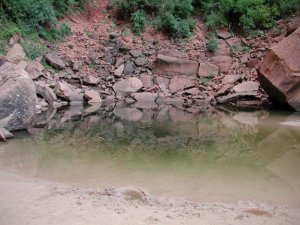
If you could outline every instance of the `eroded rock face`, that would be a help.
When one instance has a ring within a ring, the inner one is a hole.
[[[17,69],[13,64],[7,62],[5,63],[0,63],[0,120],[5,119],[7,123],[3,126],[9,130],[18,130],[25,129],[27,125],[31,119],[34,115],[36,110],[36,93],[34,84],[32,80],[28,75],[26,71]]]
[[[155,68],[154,68],[156,73],[160,75],[170,75],[174,76],[177,75],[194,75],[198,74],[199,67],[199,63],[195,61],[191,60],[174,57],[158,54],[158,56],[155,62],[154,63]]]
[[[269,95],[273,102],[280,107],[289,107],[297,111],[300,111],[300,27],[295,32],[280,42],[269,50],[259,67],[259,78],[262,86]]]

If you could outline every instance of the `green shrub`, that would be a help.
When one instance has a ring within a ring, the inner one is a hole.
[[[42,38],[51,42],[58,41],[63,41],[65,37],[71,33],[71,30],[68,24],[64,23],[62,23],[58,28],[54,29],[42,29],[40,32],[39,36]]]
[[[85,5],[87,1],[83,0],[0,0],[0,21],[1,25],[0,34],[0,52],[5,53],[5,46],[7,45],[9,38],[16,34],[20,34],[25,41],[23,46],[30,58],[35,57],[42,48],[41,44],[36,44],[40,46],[36,46],[33,42],[40,42],[39,37],[51,41],[63,40],[65,36],[70,33],[70,29],[68,25],[64,23],[57,27],[57,16],[61,16],[74,10],[85,8],[86,7],[79,7]]]
[[[162,0],[116,0],[113,4],[117,7],[119,14],[120,17],[129,19],[130,17],[131,19],[132,14],[140,10],[147,12],[152,12],[157,11],[160,7],[162,3]]]
[[[179,19],[169,13],[166,13],[159,17],[158,27],[163,31],[167,33],[171,36],[174,37],[185,38],[190,36],[192,31],[194,27],[194,23],[192,20],[186,19]]]
[[[83,0],[53,0],[53,4],[52,4],[54,8],[56,15],[57,16],[62,16],[65,14],[69,13],[73,11],[80,11],[86,7],[86,5],[87,1]]]
[[[272,7],[275,10],[274,13],[277,19],[278,18],[284,17],[286,16],[291,13],[292,13],[296,10],[300,10],[300,0],[266,0],[266,3]]]
[[[17,24],[30,27],[31,28],[39,30],[43,27],[47,25],[55,25],[57,21],[56,20],[55,13],[50,0],[41,0],[37,1],[33,0],[26,0],[22,1],[18,0],[2,0],[2,8],[6,10],[4,11],[11,20]]]
[[[44,43],[43,43],[39,40],[33,40],[27,39],[23,41],[22,40],[21,44],[24,49],[25,53],[26,53],[26,57],[30,59],[31,60],[35,59],[40,56],[46,53],[47,52],[47,48]]]
[[[139,35],[144,29],[146,20],[145,17],[145,15],[143,11],[141,10],[137,10],[139,11],[134,12],[131,17],[132,17],[133,27],[133,31],[137,34]]]
[[[167,33],[171,36],[176,37],[186,37],[190,36],[192,31],[194,27],[194,22],[190,18],[193,12],[193,0],[115,0],[115,6],[117,7],[120,17],[129,19],[130,18],[133,24],[132,27],[134,32],[138,34],[144,29],[146,18],[153,20],[152,24],[159,29]]]
[[[207,45],[207,50],[210,52],[215,52],[218,48],[217,38],[215,34],[214,33],[210,33],[208,38]]]
[[[0,33],[0,54],[4,54],[5,53],[5,49],[8,43],[9,38],[17,34],[20,34],[21,30],[19,28],[15,23],[8,21],[7,20],[4,16],[4,14],[0,7],[0,22],[1,26]]]
[[[274,21],[273,19],[272,8],[266,5],[265,6],[264,0],[238,0],[236,3],[234,10],[234,14],[238,17],[239,21],[238,25],[245,29],[265,28],[269,28],[273,25]]]
[[[158,20],[158,28],[159,28],[167,33],[171,36],[176,37],[180,37],[184,38],[190,36],[195,24],[194,25],[194,21],[190,19],[191,14],[192,16],[193,11],[192,0],[167,0],[161,8],[159,13]]]
[[[255,29],[264,29],[272,27],[275,23],[275,19],[286,17],[287,13],[291,13],[299,9],[300,5],[300,0],[232,0],[221,0],[217,1],[213,0],[195,0],[194,5],[200,9],[209,29],[216,29],[217,27],[229,25],[234,28],[238,31],[247,31]]]

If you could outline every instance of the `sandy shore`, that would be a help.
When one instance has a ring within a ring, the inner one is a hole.
[[[77,187],[52,183],[21,176],[4,171],[0,171],[0,225],[92,225],[96,224],[103,225],[151,225],[155,224],[174,225],[213,225],[223,224],[241,225],[246,224],[295,225],[300,224],[300,209],[296,209],[280,206],[273,206],[252,201],[244,202],[238,202],[234,204],[208,203],[198,203],[187,201],[183,199],[158,198],[152,196],[140,189],[131,187],[115,189],[116,188],[107,188],[104,190],[100,190],[83,187]]]

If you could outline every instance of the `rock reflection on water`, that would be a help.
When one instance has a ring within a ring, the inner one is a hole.
[[[99,187],[110,186],[139,186],[153,194],[183,197],[191,200],[222,201],[228,202],[243,199],[254,199],[300,206],[300,126],[289,126],[289,121],[299,121],[300,116],[296,114],[273,113],[265,111],[237,112],[226,109],[212,109],[208,112],[200,112],[196,109],[185,109],[167,105],[152,108],[146,107],[135,108],[130,106],[117,104],[104,106],[96,105],[84,109],[82,106],[74,106],[63,111],[49,110],[44,112],[35,118],[34,124],[29,130],[30,135],[25,135],[0,145],[0,168],[16,172],[25,175],[65,183],[91,185]]]

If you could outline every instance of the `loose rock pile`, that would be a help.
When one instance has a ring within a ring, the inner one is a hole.
[[[228,103],[239,106],[260,107],[268,102],[266,96],[259,86],[255,67],[258,63],[259,57],[263,56],[263,51],[248,53],[243,52],[244,45],[242,40],[238,38],[232,38],[230,34],[220,30],[218,44],[219,48],[215,53],[196,59],[185,58],[183,52],[165,49],[160,49],[154,44],[148,43],[144,49],[128,49],[120,43],[118,33],[111,33],[105,43],[103,51],[94,51],[88,59],[82,60],[63,60],[58,53],[50,52],[45,57],[45,61],[50,65],[60,71],[44,71],[44,76],[39,78],[39,82],[52,89],[59,99],[54,105],[58,107],[68,103],[73,104],[86,100],[90,102],[113,101],[122,101],[128,104],[132,104],[136,102],[151,102],[155,104],[180,104],[185,107],[207,107],[211,105]],[[80,73],[82,67],[87,65],[94,68],[98,75],[92,74],[85,75]],[[53,104],[53,100],[46,100],[49,104]],[[251,62],[252,67],[245,66]],[[47,94],[39,93],[42,97]]]
[[[187,53],[173,46],[171,50],[161,47],[158,42],[136,40],[136,47],[129,48],[120,39],[120,33],[112,32],[105,38],[102,34],[100,42],[102,47],[96,48],[94,42],[83,45],[90,53],[87,58],[76,54],[76,47],[70,44],[69,51],[63,51],[52,50],[43,57],[38,58],[28,63],[25,59],[25,54],[23,48],[12,40],[12,46],[5,58],[1,60],[1,75],[0,86],[8,83],[3,81],[6,76],[16,75],[14,79],[18,81],[9,86],[10,89],[22,81],[22,87],[16,88],[13,93],[16,99],[21,99],[29,107],[23,114],[28,119],[21,121],[26,122],[37,108],[38,113],[50,108],[58,108],[68,105],[78,105],[107,102],[122,102],[126,104],[133,104],[141,108],[154,108],[162,104],[172,105],[183,108],[200,109],[206,109],[217,104],[229,104],[239,107],[262,107],[269,104],[267,96],[261,88],[258,79],[257,67],[268,49],[284,38],[296,25],[291,24],[285,31],[275,35],[271,33],[262,37],[258,36],[247,39],[234,37],[228,31],[222,30],[218,31],[218,49],[212,53],[202,50],[194,51],[190,46]],[[278,89],[287,96],[286,100],[294,109],[299,110],[294,103],[295,97],[288,94],[293,86],[286,87],[298,77],[297,64],[289,65],[290,59],[296,59],[299,52],[297,43],[299,38],[299,29],[277,47],[272,48],[260,68],[260,73],[265,76],[276,71],[287,75],[292,73],[293,79],[283,79],[285,89]],[[293,51],[296,55],[281,54],[286,46]],[[0,119],[10,115],[2,103],[1,110],[6,112],[1,115]],[[278,66],[283,65],[287,66],[267,68],[275,58]],[[74,34],[75,39],[86,40],[79,35]],[[267,91],[272,90],[262,82]],[[92,73],[85,73],[87,66]],[[286,63],[282,64],[280,59],[286,59]],[[38,101],[36,105],[35,92],[38,96]],[[22,89],[26,92],[19,93]],[[275,97],[270,91],[271,97]],[[21,128],[24,124],[15,128]]]

